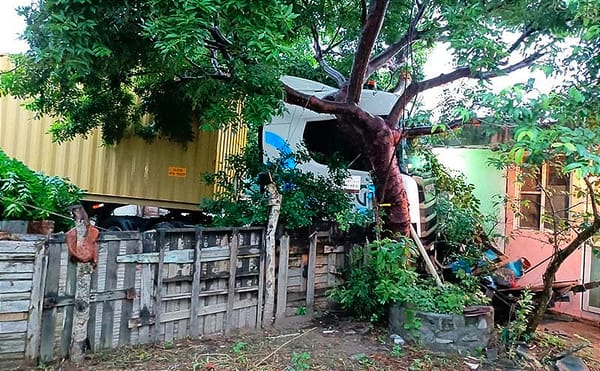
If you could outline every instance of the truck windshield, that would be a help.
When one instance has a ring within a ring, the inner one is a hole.
[[[349,168],[355,170],[369,171],[370,168],[366,159],[362,156],[358,147],[348,142],[340,133],[335,119],[330,120],[312,121],[307,121],[303,136],[304,143],[312,158],[319,163],[327,165],[330,160],[334,158],[341,160]]]

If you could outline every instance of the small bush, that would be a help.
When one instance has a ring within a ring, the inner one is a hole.
[[[23,163],[8,156],[0,149],[0,219],[37,220],[47,219],[54,220],[59,230],[68,225],[68,220],[57,216],[51,213],[69,216],[67,207],[79,202],[83,194],[82,190],[65,180],[54,176],[48,176],[30,169]]]
[[[463,274],[459,274],[459,283],[446,283],[443,288],[436,285],[434,281],[428,277],[422,277],[415,271],[413,261],[413,242],[407,238],[396,240],[386,239],[369,244],[366,253],[363,248],[354,248],[350,254],[350,270],[345,284],[332,290],[330,296],[348,310],[362,318],[377,320],[384,317],[390,304],[394,303],[405,304],[417,310],[440,313],[461,313],[466,306],[487,303],[487,299],[481,292],[476,278]]]

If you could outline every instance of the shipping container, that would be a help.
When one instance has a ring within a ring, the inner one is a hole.
[[[228,155],[241,152],[245,144],[246,130],[240,126],[238,130],[230,129],[210,132],[198,130],[195,140],[186,146],[160,139],[149,142],[134,136],[127,136],[116,146],[103,146],[100,130],[93,130],[86,138],[78,137],[72,141],[60,144],[53,142],[49,130],[53,119],[49,117],[36,118],[34,114],[23,107],[24,102],[9,96],[0,98],[0,146],[6,154],[21,161],[31,168],[49,175],[64,177],[86,191],[85,200],[123,204],[153,205],[168,208],[196,210],[202,199],[211,197],[216,189],[203,183],[201,174],[221,170]],[[0,66],[4,71],[9,65],[7,57],[0,55]]]

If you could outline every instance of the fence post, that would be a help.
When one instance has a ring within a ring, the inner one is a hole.
[[[265,281],[265,298],[263,316],[263,324],[268,326],[272,325],[275,306],[275,257],[276,253],[275,246],[275,236],[280,210],[282,197],[278,191],[276,185],[271,181],[266,187],[266,192],[269,196],[269,203],[270,209],[267,227],[266,238],[266,249],[265,260],[266,264]]]
[[[288,235],[281,236],[280,242],[279,257],[277,293],[277,298],[276,321],[285,318],[285,315],[287,303],[287,291],[288,275],[289,253],[289,243],[290,239]]]
[[[315,231],[310,237],[309,248],[308,263],[307,278],[306,301],[306,307],[308,316],[314,313],[315,278],[316,264],[316,251],[318,234]]]
[[[28,309],[29,313],[27,328],[27,336],[25,350],[25,357],[31,361],[35,361],[39,355],[41,335],[41,326],[43,307],[45,285],[46,273],[46,265],[47,261],[46,254],[46,248],[47,242],[38,244],[34,262],[31,297],[30,305]]]

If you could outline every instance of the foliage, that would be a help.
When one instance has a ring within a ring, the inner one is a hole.
[[[293,352],[292,357],[292,361],[291,359],[292,365],[290,371],[305,371],[310,370],[311,366],[309,362],[311,358],[311,356],[309,352],[300,352],[302,353]]]
[[[82,190],[71,184],[65,179],[46,176],[42,173],[34,172],[21,162],[7,156],[0,148],[0,217],[4,219],[11,219],[34,220],[50,219],[55,221],[57,229],[61,228],[66,225],[65,218],[58,218],[53,213],[69,216],[68,206],[78,203],[83,194]]]
[[[531,335],[527,333],[527,325],[531,314],[534,308],[532,299],[533,297],[532,292],[525,290],[515,304],[514,319],[509,322],[502,330],[501,339],[507,350],[507,354],[512,358],[514,358],[516,349],[519,344],[527,340],[529,340]]]
[[[281,108],[281,91],[277,83],[282,67],[281,55],[286,53],[295,16],[291,6],[282,1],[264,0],[249,2],[231,1],[179,1],[173,4],[158,0],[137,0],[122,2],[98,2],[74,0],[45,0],[20,9],[28,24],[23,36],[30,46],[29,51],[14,58],[17,68],[2,77],[3,90],[19,97],[31,99],[28,108],[58,118],[50,130],[57,141],[70,140],[76,135],[87,135],[92,128],[101,127],[105,143],[115,143],[128,131],[135,131],[146,137],[161,135],[182,142],[193,140],[192,125],[210,128],[239,123],[238,110],[244,123],[257,126],[268,120],[271,114]],[[152,122],[142,125],[142,115],[152,113]]]
[[[280,160],[263,164],[262,155],[257,147],[249,146],[243,154],[231,156],[227,159],[224,170],[216,173],[205,174],[205,180],[210,184],[216,184],[219,190],[213,198],[204,200],[201,207],[206,211],[214,214],[213,223],[219,226],[232,226],[265,224],[267,216],[267,199],[258,184],[261,174],[270,174],[282,195],[282,204],[280,218],[280,223],[291,229],[313,225],[322,221],[344,222],[340,227],[348,227],[351,222],[361,222],[362,217],[353,210],[351,200],[341,187],[348,174],[347,170],[342,167],[330,166],[330,173],[328,177],[302,171],[296,167],[283,166],[287,163],[292,162],[298,165],[309,160],[307,153],[299,152],[283,156]]]
[[[446,283],[443,288],[437,286],[433,280],[419,277],[413,266],[413,242],[405,237],[397,241],[388,239],[376,241],[368,245],[366,253],[363,248],[354,248],[350,254],[350,271],[344,285],[336,288],[330,292],[331,297],[338,302],[346,309],[351,311],[361,317],[376,320],[383,318],[390,304],[395,303],[407,305],[416,310],[441,313],[462,313],[465,306],[481,304],[486,302],[474,277],[463,275],[461,280],[458,284]]]
[[[498,225],[498,215],[484,215],[480,210],[480,201],[474,194],[475,186],[467,181],[465,175],[457,172],[453,173],[441,163],[431,151],[424,149],[419,151],[425,160],[423,171],[434,178],[437,195],[436,213],[438,219],[439,251],[445,250],[444,254],[440,255],[440,259],[448,258],[466,260],[472,263],[479,261],[484,247],[483,241],[489,237],[498,237],[488,227]]]

